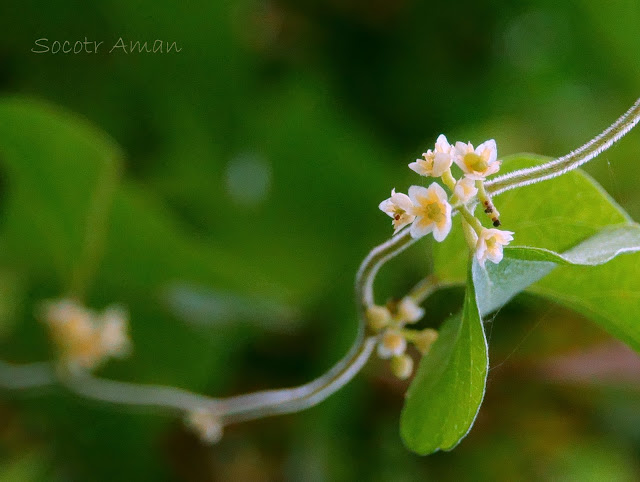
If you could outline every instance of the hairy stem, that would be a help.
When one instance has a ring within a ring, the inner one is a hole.
[[[600,154],[609,148],[631,130],[640,120],[640,99],[638,99],[628,111],[603,132],[579,148],[566,155],[539,166],[515,171],[495,178],[485,184],[487,193],[492,196],[517,188],[556,177],[577,168]]]

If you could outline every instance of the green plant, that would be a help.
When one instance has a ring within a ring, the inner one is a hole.
[[[410,342],[424,355],[407,395],[400,428],[407,447],[421,455],[454,448],[471,428],[483,399],[489,359],[482,319],[525,289],[581,312],[635,349],[640,351],[640,328],[635,322],[640,312],[638,279],[640,229],[594,180],[576,168],[602,153],[640,121],[640,100],[608,129],[581,148],[555,160],[532,155],[511,156],[498,163],[495,144],[491,140],[475,149],[469,144],[450,145],[442,135],[434,149],[409,166],[419,174],[441,179],[428,187],[412,186],[408,196],[394,192],[379,208],[391,215],[396,235],[370,252],[357,272],[355,292],[359,321],[358,335],[349,353],[324,375],[302,386],[217,399],[171,387],[129,383],[96,377],[91,370],[109,356],[124,354],[128,345],[124,313],[108,320],[82,307],[83,294],[105,249],[105,226],[108,212],[116,211],[111,221],[126,230],[136,223],[118,207],[136,205],[135,194],[118,187],[119,151],[103,134],[79,121],[30,102],[12,99],[0,102],[0,117],[6,120],[0,129],[0,151],[8,169],[19,179],[4,231],[5,242],[18,246],[27,266],[50,263],[68,287],[67,301],[50,305],[43,315],[61,355],[57,361],[22,365],[0,362],[0,386],[18,390],[61,384],[80,396],[117,404],[161,407],[180,412],[205,440],[217,441],[225,425],[268,416],[299,411],[323,401],[355,376],[377,348],[379,356],[390,359],[393,373],[406,379],[413,371],[413,361],[404,351]],[[434,233],[434,271],[405,296],[384,305],[376,305],[373,284],[380,267],[428,233]],[[466,286],[462,311],[447,320],[438,331],[407,328],[425,314],[419,306],[432,292],[450,285]],[[62,195],[50,178],[54,162],[76,179],[76,191]],[[230,263],[215,273],[235,283],[244,279],[240,263]],[[51,238],[51,252],[36,252],[29,241],[43,236]],[[16,222],[25,206],[35,210],[34,222],[27,226]],[[180,251],[183,241],[164,230],[169,251]],[[191,269],[207,280],[207,268],[195,263],[179,269]],[[493,227],[486,228],[475,214],[480,204]],[[455,161],[463,175],[457,181],[450,170]],[[64,212],[62,224],[54,221],[53,212]],[[503,174],[492,180],[484,181],[500,167]],[[460,228],[453,227],[452,215],[461,218]],[[35,128],[36,136],[24,134],[27,125]],[[501,196],[499,213],[492,199]],[[48,157],[47,149],[57,151]],[[497,230],[503,224],[509,231]]]

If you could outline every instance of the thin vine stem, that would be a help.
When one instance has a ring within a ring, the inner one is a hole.
[[[205,409],[218,417],[223,425],[281,414],[300,411],[320,403],[341,388],[359,372],[369,359],[377,342],[377,336],[366,333],[365,309],[374,302],[373,281],[380,267],[416,241],[410,236],[409,229],[405,230],[371,251],[361,264],[356,277],[355,289],[358,308],[358,325],[356,338],[348,353],[326,373],[306,384],[293,388],[263,391],[223,398],[214,398],[173,387],[157,385],[145,385],[98,378],[90,374],[57,376],[53,363],[37,363],[26,365],[15,365],[0,361],[0,386],[11,389],[23,389],[49,386],[59,381],[69,390],[80,396],[109,403],[160,408],[186,412]]]
[[[367,333],[366,310],[375,303],[373,283],[378,272],[385,263],[402,252],[416,241],[407,228],[372,250],[362,262],[356,276],[355,290],[358,318],[356,339],[347,354],[327,372],[310,382],[294,388],[263,391],[224,398],[213,398],[177,388],[157,385],[144,385],[98,378],[88,374],[80,376],[59,376],[51,363],[36,363],[19,366],[0,361],[0,386],[10,389],[25,389],[50,386],[59,381],[77,395],[110,403],[171,409],[183,412],[206,409],[218,417],[223,425],[275,415],[300,411],[320,403],[347,383],[359,372],[369,359],[377,342],[377,335]],[[494,196],[506,191],[559,176],[589,161],[608,148],[632,129],[640,120],[640,98],[634,105],[609,128],[580,148],[564,156],[542,165],[513,172],[496,178],[486,183],[487,194]],[[427,277],[408,294],[420,303],[437,289],[446,286],[433,277]]]
[[[57,381],[51,362],[37,362],[20,365],[6,362],[0,360],[0,386],[12,390],[24,390],[36,388],[44,388],[54,385]]]
[[[512,172],[495,178],[485,183],[486,190],[489,195],[494,196],[510,190],[557,177],[579,167],[608,149],[640,122],[640,98],[622,116],[600,134],[579,148],[561,157],[541,165]]]

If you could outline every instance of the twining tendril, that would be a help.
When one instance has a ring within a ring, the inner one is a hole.
[[[604,131],[579,148],[561,157],[547,163],[537,166],[516,171],[497,177],[486,183],[486,189],[489,194],[494,196],[510,190],[557,177],[577,168],[596,157],[609,148],[640,122],[640,99],[638,99],[629,110]]]

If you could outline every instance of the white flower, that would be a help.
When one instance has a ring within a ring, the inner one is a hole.
[[[401,355],[405,352],[407,345],[406,339],[404,337],[400,332],[393,330],[387,330],[383,335],[378,345],[377,350],[378,356],[383,359],[387,359]]]
[[[499,170],[501,162],[497,160],[497,149],[495,140],[491,139],[481,144],[474,150],[472,143],[467,144],[460,142],[456,142],[454,150],[454,161],[462,170],[468,178],[476,180],[483,180],[488,176],[495,173]]]
[[[469,177],[464,177],[457,181],[454,189],[454,193],[457,197],[462,203],[466,203],[472,199],[477,194],[478,190],[475,185],[475,181]]]
[[[491,229],[482,228],[476,244],[476,257],[482,267],[487,259],[496,264],[497,264],[503,259],[503,246],[509,244],[513,239],[513,232],[500,230],[491,228]]]
[[[453,160],[451,154],[452,147],[448,142],[446,137],[441,134],[438,138],[433,151],[429,149],[426,153],[423,154],[424,159],[418,159],[414,162],[409,164],[410,169],[423,176],[439,177],[450,168]]]
[[[186,424],[205,442],[213,444],[217,442],[222,438],[223,432],[223,426],[219,418],[210,411],[206,409],[198,409],[188,413],[185,419]]]
[[[79,373],[96,368],[110,357],[115,356],[125,356],[130,350],[130,343],[127,333],[127,316],[123,309],[113,307],[107,308],[101,316],[72,300],[59,300],[45,303],[43,313],[43,319],[49,329],[51,336],[59,351],[60,357],[68,369],[73,373]]]
[[[411,223],[416,217],[411,213],[413,206],[410,198],[405,194],[401,193],[397,193],[392,188],[391,197],[383,201],[379,205],[379,209],[386,213],[393,218],[392,224],[394,228],[394,234],[404,227]]]
[[[423,317],[425,312],[424,309],[417,305],[413,299],[408,297],[404,297],[398,304],[396,310],[396,321],[400,323],[415,323]]]
[[[417,186],[411,186],[409,190],[409,197],[414,205],[412,211],[415,216],[415,219],[411,227],[411,234],[413,238],[418,238],[432,232],[436,241],[440,242],[445,239],[451,229],[451,206],[447,200],[447,196],[443,188],[436,183],[432,183],[428,188]]]
[[[106,356],[122,357],[128,355],[131,350],[131,343],[127,332],[128,326],[128,313],[122,308],[117,306],[113,306],[106,309],[102,316],[102,323],[100,335],[102,348]]]

